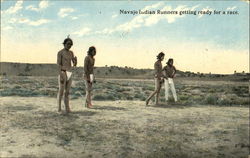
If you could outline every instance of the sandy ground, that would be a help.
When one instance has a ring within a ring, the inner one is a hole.
[[[72,113],[68,115],[57,113],[56,99],[45,97],[0,97],[1,120],[0,141],[1,141],[0,152],[1,157],[98,157],[120,157],[124,158],[131,157],[148,157],[191,158],[195,157],[204,158],[225,157],[246,158],[249,151],[249,109],[245,107],[192,106],[169,105],[165,104],[158,106],[152,106],[146,107],[143,101],[94,101],[94,109],[87,109],[83,107],[83,100],[79,99],[71,100]]]

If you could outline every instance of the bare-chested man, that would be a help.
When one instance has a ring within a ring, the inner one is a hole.
[[[155,98],[155,104],[156,106],[159,102],[159,97],[162,84],[163,78],[162,69],[162,65],[161,61],[163,61],[165,54],[162,52],[160,52],[157,56],[157,60],[154,65],[155,77],[154,75],[155,83],[155,89],[153,93],[146,99],[146,105],[150,104],[149,103],[149,102],[154,95],[156,95]]]
[[[168,101],[169,93],[169,88],[171,89],[175,102],[177,102],[177,97],[175,88],[174,84],[173,79],[174,78],[176,73],[176,69],[174,65],[173,64],[174,60],[171,58],[170,58],[167,63],[167,64],[163,69],[164,78],[165,90],[165,97],[166,101]]]
[[[85,82],[86,92],[86,96],[85,107],[90,108],[92,107],[91,97],[92,89],[94,81],[94,68],[95,60],[94,56],[96,55],[96,48],[94,46],[90,46],[88,51],[84,61],[84,74],[83,72]]]
[[[61,101],[64,93],[64,101],[66,113],[72,112],[70,111],[69,102],[69,92],[71,87],[72,79],[71,75],[72,73],[72,66],[71,61],[73,62],[73,66],[76,66],[77,64],[77,59],[74,55],[72,51],[70,51],[71,46],[73,45],[73,41],[69,37],[65,39],[63,43],[64,47],[64,49],[60,50],[57,55],[57,60],[59,76],[58,75],[59,90],[57,98],[58,104],[58,112],[61,112]]]

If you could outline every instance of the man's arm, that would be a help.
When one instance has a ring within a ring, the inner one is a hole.
[[[167,78],[166,69],[166,65],[162,70],[163,78]]]
[[[59,52],[58,51],[57,58],[57,59],[58,70],[59,74],[62,68],[62,54]]]
[[[76,66],[77,64],[77,57],[73,55],[75,54],[71,51],[72,57],[73,66]]]
[[[90,75],[89,77],[90,73],[88,68],[89,64],[89,60],[88,57],[85,57],[84,64],[84,73],[86,77],[86,78],[89,82],[90,78]]]
[[[173,66],[174,71],[172,77],[173,78],[174,78],[177,71],[175,67]]]

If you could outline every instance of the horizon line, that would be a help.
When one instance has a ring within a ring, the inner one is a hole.
[[[187,72],[191,73],[200,74],[207,74],[222,75],[232,75],[236,73],[242,73],[249,74],[250,72],[240,71],[242,72],[236,72],[238,71],[231,73],[214,73],[210,72],[210,73],[199,72],[195,72],[190,70],[186,71],[178,70],[185,73],[189,73]],[[0,61],[0,63],[6,63],[21,64],[41,64],[45,65],[47,64],[54,65],[58,65],[55,63],[33,63],[17,62],[12,62],[4,61]],[[146,69],[153,70],[155,69],[149,68],[139,68],[127,66],[122,67],[124,66],[110,65],[105,65],[103,66],[94,66],[97,67],[119,67],[124,68],[128,67],[126,68],[139,69]],[[80,68],[80,67],[84,67],[82,66],[76,66]]]

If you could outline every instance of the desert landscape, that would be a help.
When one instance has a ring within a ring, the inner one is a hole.
[[[0,158],[250,158],[250,110],[249,31],[249,16],[249,0],[180,0],[176,1],[134,0],[109,1],[84,0],[1,0],[0,81]],[[161,69],[165,72],[164,77],[173,78],[175,88],[171,79],[167,80],[170,88],[168,101],[166,101],[163,80],[154,80],[162,78]],[[66,85],[61,103],[62,109],[58,107],[57,95],[60,83],[60,99],[64,85]],[[153,97],[149,102],[147,98],[153,93],[160,97],[158,101]],[[70,88],[65,80],[72,77],[72,84]],[[93,82],[93,86],[87,82],[85,87],[84,76],[87,81]],[[92,94],[91,102],[89,96],[91,90]],[[159,93],[160,84],[163,84]],[[176,101],[175,89],[178,100]],[[64,99],[67,107],[65,110]]]
[[[219,157],[246,158],[249,153],[249,87],[248,74],[241,76],[233,75],[229,76],[205,77],[195,76],[185,77],[185,73],[179,75],[175,80],[176,89],[179,100],[176,104],[171,97],[168,103],[164,99],[164,88],[161,92],[161,104],[156,106],[151,102],[149,106],[145,107],[145,99],[154,89],[154,82],[150,76],[152,70],[127,69],[127,77],[119,77],[115,78],[112,72],[119,73],[112,68],[111,75],[97,76],[97,78],[93,93],[94,106],[91,110],[84,107],[85,87],[83,80],[80,75],[74,72],[70,104],[72,111],[69,115],[57,113],[56,97],[58,88],[56,75],[46,75],[40,76],[32,74],[27,75],[25,71],[19,71],[23,75],[9,74],[2,74],[0,91],[1,125],[1,140],[0,157],[7,157],[121,157],[158,157],[181,158],[186,157],[195,158],[206,157],[204,158]],[[133,72],[141,71],[141,76],[131,76]],[[36,71],[31,66],[28,72]],[[11,70],[5,71],[1,66],[1,72],[8,72]],[[108,73],[111,67],[106,67]]]

